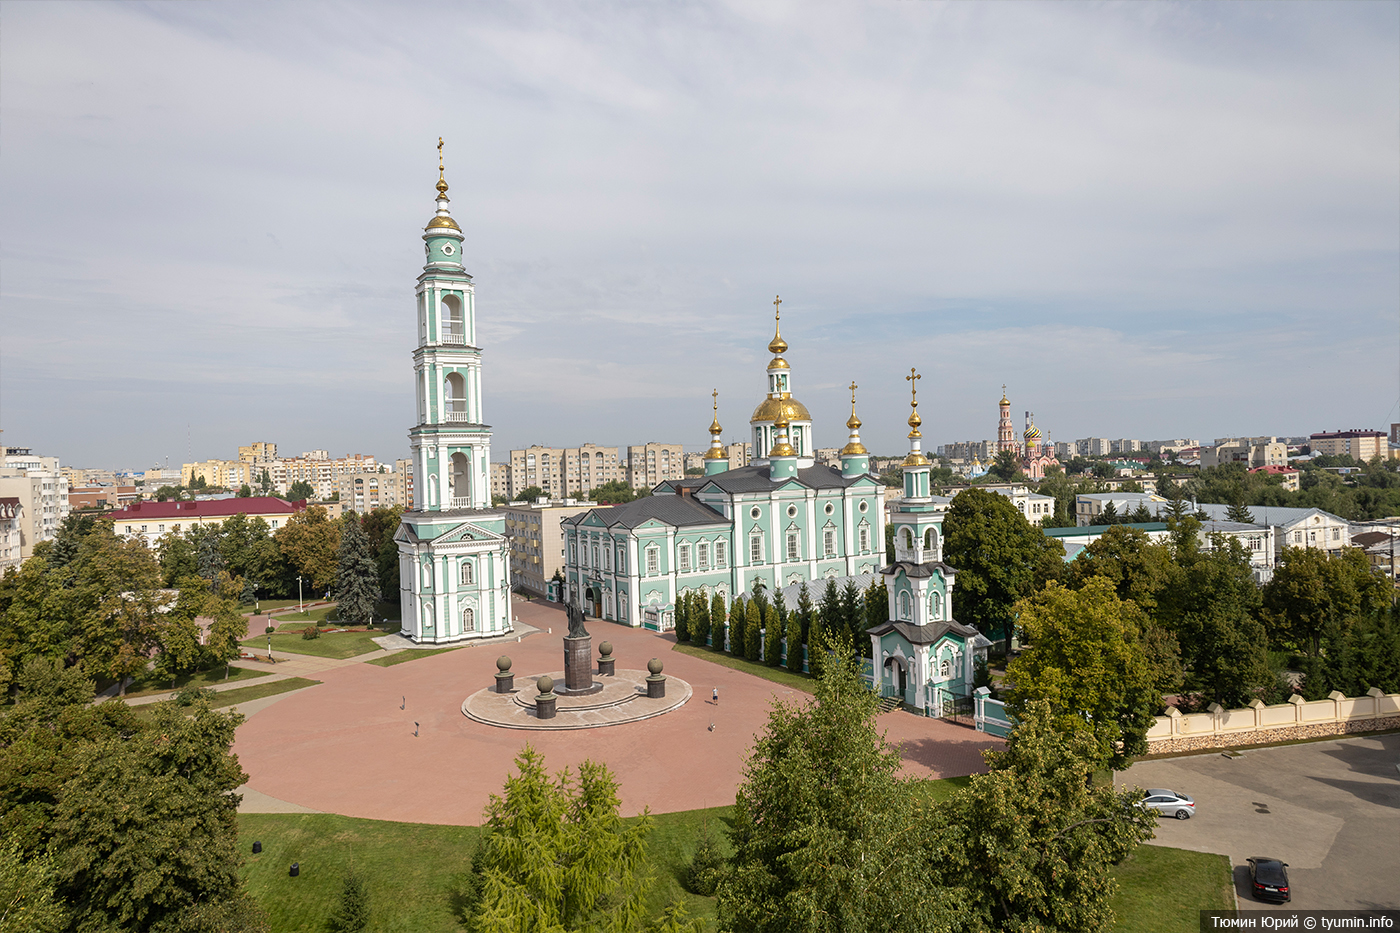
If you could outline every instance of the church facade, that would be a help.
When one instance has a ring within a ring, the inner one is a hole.
[[[710,429],[711,445],[703,460],[706,475],[662,482],[647,496],[622,505],[596,508],[564,519],[566,598],[578,600],[593,617],[660,631],[673,627],[676,600],[685,593],[719,594],[727,605],[738,595],[761,585],[769,591],[797,583],[877,572],[884,559],[883,485],[870,472],[869,454],[861,443],[853,393],[848,444],[841,450],[839,467],[816,464],[811,415],[792,395],[792,368],[785,357],[788,347],[775,321],[775,336],[768,346],[773,356],[766,369],[766,394],[750,417],[750,435],[760,456],[744,467],[732,468],[722,440],[717,405]]]
[[[419,643],[446,643],[506,633],[511,631],[509,557],[504,511],[492,508],[489,470],[491,429],[484,421],[482,397],[482,353],[478,347],[473,283],[462,262],[463,233],[451,215],[441,159],[435,213],[422,233],[426,262],[417,280],[417,346],[413,355],[417,419],[409,434],[417,509],[405,513],[394,537],[399,551],[402,634]]]
[[[1010,412],[1010,404],[1004,384],[1002,397],[999,403],[999,415],[996,452],[1009,451],[1015,454],[1026,477],[1034,481],[1042,480],[1051,466],[1061,466],[1054,453],[1054,446],[1047,436],[1043,438],[1040,429],[1035,425],[1033,412],[1025,411],[1025,425],[1021,442],[1017,442]],[[970,474],[974,476],[985,473],[985,468],[979,473]]]

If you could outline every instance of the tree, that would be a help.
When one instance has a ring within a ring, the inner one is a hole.
[[[840,591],[839,604],[842,626],[846,637],[858,654],[863,655],[867,653],[863,648],[869,648],[869,641],[864,638],[863,625],[865,617],[864,605],[861,592],[853,579],[847,579]]]
[[[763,611],[757,599],[751,599],[746,602],[743,647],[744,645],[744,658],[757,663],[761,658],[762,644]]]
[[[17,843],[10,841],[0,851],[0,933],[60,933],[67,926],[67,912],[54,891],[56,881],[51,857],[45,854],[26,859]]]
[[[352,868],[343,878],[340,897],[329,919],[328,927],[333,933],[362,933],[370,922],[370,909],[368,888],[360,874]]]
[[[296,480],[289,486],[286,498],[293,502],[313,499],[315,492],[309,483],[303,480]]]
[[[1146,612],[1151,613],[1156,609],[1158,596],[1171,584],[1175,568],[1168,546],[1154,543],[1143,530],[1114,525],[1083,549],[1067,567],[1065,584],[1077,590],[1092,578],[1103,577],[1112,583],[1118,597],[1123,600],[1131,600]]]
[[[776,605],[770,605],[765,615],[763,641],[763,655],[765,663],[771,667],[780,667],[782,662],[782,640],[784,636],[784,630]]]
[[[252,489],[250,485],[244,482],[240,487],[235,496],[239,498],[248,498],[252,496]]]
[[[828,640],[819,650],[836,651],[816,683],[816,702],[788,705],[776,702],[744,768],[744,778],[736,796],[731,837],[735,852],[717,888],[720,929],[761,933],[772,931],[919,931],[948,929],[957,911],[955,895],[936,886],[932,863],[910,850],[926,814],[910,804],[909,781],[899,778],[900,754],[883,740],[875,721],[878,701],[863,683],[855,656],[847,647]]]
[[[1254,523],[1252,514],[1249,508],[1244,503],[1242,493],[1237,499],[1229,505],[1226,515],[1226,521],[1250,524]]]
[[[1109,499],[1104,505],[1102,510],[1091,518],[1090,524],[1096,526],[1110,526],[1118,524],[1121,520],[1119,517],[1115,502]]]
[[[797,599],[797,604],[793,614],[796,616],[800,629],[800,640],[802,644],[808,644],[808,635],[815,615],[815,611],[807,581],[803,580],[800,586]]]
[[[264,467],[259,478],[259,488],[260,492],[263,496],[267,496],[271,494],[274,488],[268,470]]]
[[[338,616],[341,620],[368,625],[373,625],[374,613],[380,590],[378,568],[372,556],[368,538],[354,513],[350,511],[341,523],[341,537],[335,586],[335,597],[338,603]]]
[[[1022,475],[1020,459],[1017,453],[1012,450],[1000,450],[995,456],[994,463],[988,468],[988,473],[1004,482],[1012,482]]]
[[[797,611],[789,614],[786,632],[786,666],[789,670],[801,672],[803,668],[802,663],[803,653],[802,627]]]
[[[736,596],[730,608],[730,621],[728,633],[730,653],[737,657],[745,656],[744,645],[747,623],[747,601],[741,596]]]
[[[839,590],[833,578],[827,578],[816,612],[821,630],[834,640],[845,640],[847,632],[843,617]]]
[[[694,614],[692,618],[690,640],[695,644],[703,646],[708,644],[711,626],[710,621],[711,600],[707,599],[703,593],[697,593]]]
[[[722,645],[723,635],[722,631],[726,616],[725,599],[719,592],[715,592],[711,597],[710,609],[707,621],[711,637],[711,645],[718,647]]]
[[[588,495],[589,499],[600,504],[620,504],[651,495],[651,489],[636,489],[621,480],[613,480],[591,490]]]
[[[1371,569],[1364,552],[1357,548],[1346,549],[1337,557],[1318,549],[1286,547],[1271,580],[1264,588],[1263,599],[1268,615],[1272,640],[1281,645],[1292,646],[1314,658],[1319,657],[1321,638],[1327,625],[1333,621],[1347,628],[1358,618],[1373,616],[1389,605],[1393,594],[1386,581]]]
[[[953,498],[944,523],[945,537],[944,560],[958,570],[954,600],[957,620],[970,624],[994,640],[1006,638],[1012,624],[1014,604],[1031,590],[1047,544],[1059,546],[1032,526],[1008,498],[994,492],[974,488],[963,491]]]
[[[970,914],[962,928],[971,931],[1104,931],[1112,927],[1110,901],[1117,887],[1110,869],[1152,834],[1156,814],[1137,805],[1142,792],[1115,793],[1111,786],[1095,786],[1090,779],[1101,751],[1091,735],[1081,730],[1062,731],[1059,716],[1045,700],[1026,704],[1003,752],[986,752],[990,773],[972,776],[969,785],[933,811],[936,846],[926,857],[941,867],[942,882],[960,893]]]
[[[544,492],[539,486],[530,486],[523,490],[515,497],[516,501],[534,502],[537,499],[546,497]]]
[[[583,761],[576,781],[567,769],[550,778],[545,771],[543,756],[527,744],[516,760],[516,773],[507,778],[503,794],[491,796],[478,857],[474,860],[476,883],[466,910],[473,929],[482,933],[516,933],[520,931],[581,930],[640,931],[644,926],[644,911],[651,878],[647,871],[646,838],[652,820],[647,812],[627,823],[620,816],[616,781],[604,765]]]
[[[329,590],[335,581],[341,532],[338,522],[331,521],[325,508],[321,506],[311,506],[291,517],[273,536],[290,567],[306,577],[313,592]]]
[[[1160,701],[1140,639],[1146,619],[1134,603],[1119,600],[1109,580],[1095,577],[1076,592],[1054,584],[1019,604],[1019,624],[1028,636],[1031,645],[1008,665],[1007,678],[1014,686],[1009,695],[1008,709],[1019,719],[1033,702],[1045,701],[1057,727],[1066,732],[1084,732],[1094,738],[1097,763],[1121,770],[1146,749],[1145,737]]]

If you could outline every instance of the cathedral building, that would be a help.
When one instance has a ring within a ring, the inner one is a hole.
[[[756,456],[747,466],[733,468],[722,438],[716,397],[710,447],[703,459],[705,475],[660,482],[649,496],[621,505],[595,509],[564,519],[566,595],[595,617],[660,631],[672,628],[677,597],[691,591],[721,595],[726,602],[760,585],[769,591],[790,585],[876,572],[884,558],[883,484],[870,473],[870,456],[860,440],[853,383],[848,443],[841,449],[839,465],[817,464],[812,419],[806,407],[793,396],[793,372],[775,313],[775,336],[767,348],[774,355],[766,368],[766,391],[748,422]]]
[[[1025,416],[1025,427],[1020,444],[1016,439],[1010,411],[1010,403],[1003,384],[1003,395],[999,403],[999,415],[996,451],[1012,451],[1020,461],[1022,471],[1028,479],[1035,481],[1043,479],[1049,466],[1060,466],[1054,452],[1054,446],[1048,437],[1042,439],[1040,428],[1035,427],[1033,413],[1026,411]]]
[[[443,643],[507,633],[512,627],[509,611],[509,543],[505,535],[506,511],[491,507],[490,460],[491,427],[484,423],[482,388],[482,353],[478,346],[473,283],[462,262],[463,234],[450,213],[439,143],[440,166],[435,213],[423,232],[426,263],[417,280],[417,347],[413,354],[417,420],[409,432],[416,509],[404,513],[395,537],[399,552],[402,634],[419,643]]]

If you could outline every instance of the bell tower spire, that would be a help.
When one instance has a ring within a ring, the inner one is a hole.
[[[722,428],[718,420],[717,409],[717,397],[718,393],[716,388],[712,393],[714,401],[714,417],[708,432],[712,435],[710,447],[704,455],[704,469],[707,476],[726,471],[729,466],[728,455],[721,440]]]
[[[857,384],[853,381],[850,385],[852,410],[851,415],[846,424],[850,432],[848,444],[840,450],[842,476],[846,478],[862,475],[869,472],[869,455],[859,436],[859,429],[862,423],[856,412],[856,396]]]

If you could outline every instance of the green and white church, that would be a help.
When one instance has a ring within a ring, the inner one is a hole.
[[[768,350],[774,355],[767,367],[767,392],[749,420],[756,450],[768,453],[744,467],[731,469],[722,443],[717,404],[703,476],[663,482],[648,496],[623,505],[593,509],[564,519],[566,597],[577,601],[594,617],[659,631],[672,629],[678,596],[693,591],[721,595],[726,602],[760,584],[770,592],[803,581],[815,582],[877,572],[884,558],[884,486],[870,472],[869,455],[859,438],[860,421],[853,408],[840,468],[815,463],[811,415],[792,395],[792,371],[778,321]]]
[[[417,347],[413,354],[417,420],[409,433],[413,470],[415,511],[405,512],[395,538],[399,550],[402,634],[419,643],[444,643],[508,633],[513,627],[509,611],[509,543],[505,535],[505,512],[491,507],[489,472],[491,429],[483,419],[481,355],[477,340],[473,282],[462,263],[463,233],[450,214],[440,144],[440,176],[437,184],[436,211],[423,232],[426,262],[417,282]]]
[[[903,497],[891,502],[889,521],[894,531],[894,561],[881,570],[889,597],[889,621],[866,631],[871,640],[872,676],[881,695],[899,699],[906,706],[932,716],[942,716],[970,701],[977,657],[985,661],[990,641],[971,626],[960,624],[953,617],[953,598],[956,570],[943,562],[943,524],[951,499],[931,495],[931,463],[922,450],[916,390],[911,388],[910,451],[903,463]],[[907,378],[914,387],[919,376],[912,370]]]

